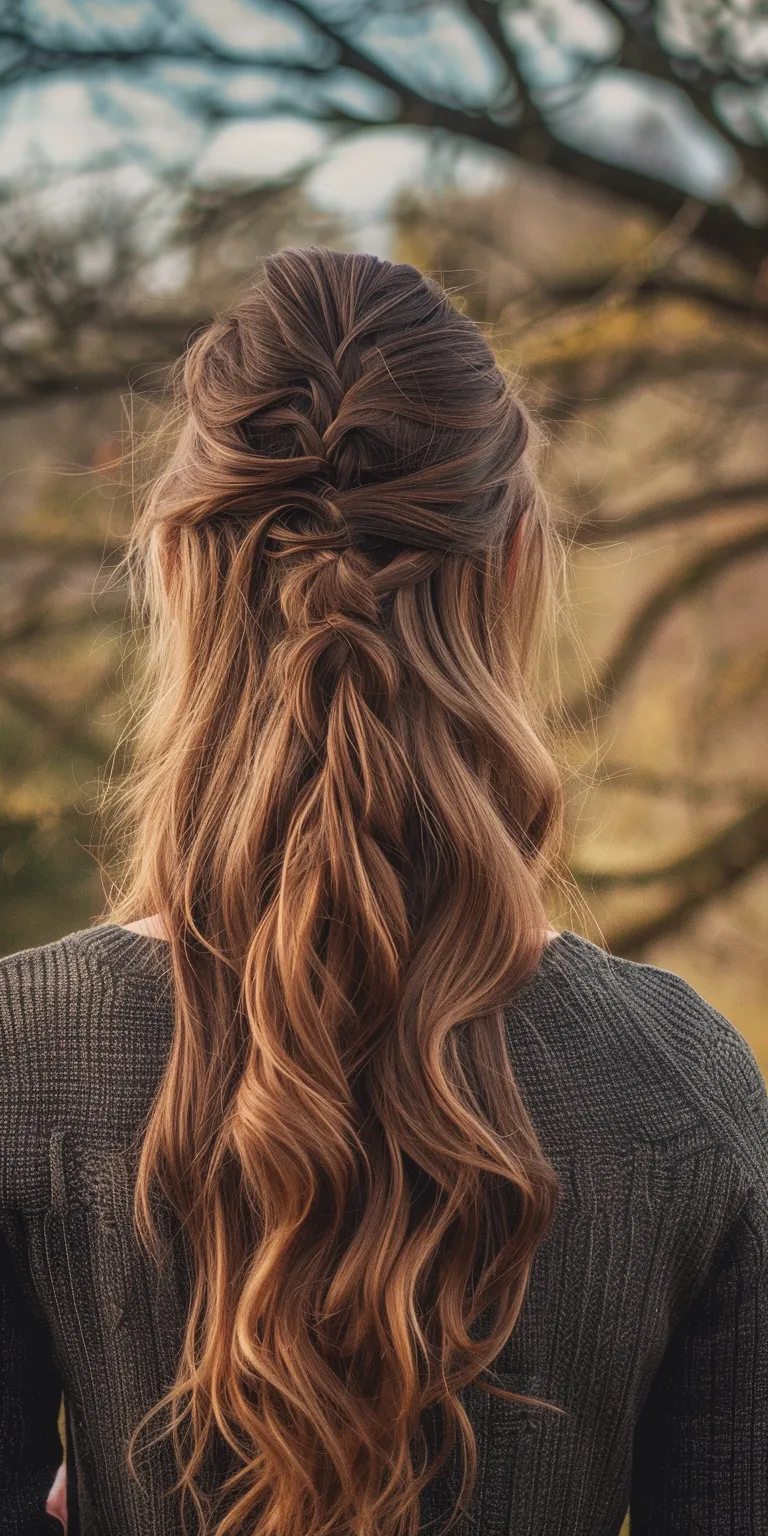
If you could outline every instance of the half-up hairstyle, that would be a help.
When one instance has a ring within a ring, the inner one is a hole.
[[[175,1384],[159,1406],[180,1469],[177,1491],[216,1536],[415,1536],[420,1493],[462,1433],[465,1468],[457,1515],[476,1478],[475,1438],[459,1392],[489,1367],[516,1325],[535,1254],[552,1221],[559,1189],[514,1080],[505,1007],[538,966],[546,936],[545,886],[561,832],[561,781],[543,736],[532,687],[558,547],[531,469],[528,419],[478,327],[418,270],[365,255],[292,248],[269,258],[260,282],[190,345],[180,378],[182,418],[174,450],[138,512],[126,555],[143,646],[134,763],[118,795],[118,823],[130,830],[111,921],[159,914],[169,939],[176,1021],[170,1054],[142,1143],[136,1194],[137,1231],[150,1249],[157,1239],[153,1196],[165,1198],[181,1220],[195,1262],[190,1308]],[[421,1429],[423,1411],[440,1404],[446,1434],[440,1455],[429,1462]],[[214,1445],[225,1448],[231,1470],[219,1490],[205,1492],[203,1470]],[[479,1381],[505,1398],[532,1400]]]

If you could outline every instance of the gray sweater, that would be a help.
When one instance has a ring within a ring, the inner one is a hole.
[[[520,1321],[495,1365],[500,1384],[561,1404],[567,1414],[507,1404],[471,1385],[462,1395],[478,1441],[478,1477],[468,1513],[455,1536],[617,1536],[628,1505],[635,1536],[768,1536],[768,1099],[754,1056],[741,1034],[676,975],[612,957],[569,931],[547,947],[538,972],[507,1010],[510,1056],[540,1137],[564,1190],[555,1223],[538,1253]],[[167,1212],[168,1260],[158,1273],[135,1244],[130,1220],[135,1147],[167,1054],[173,1016],[168,945],[103,923],[0,959],[0,1531],[6,1536],[61,1530],[43,1511],[59,1457],[56,1420],[63,1388],[70,1431],[71,1532],[97,1536],[165,1536],[179,1529],[167,1448],[148,1458],[138,1487],[124,1468],[128,1432],[172,1380],[189,1286],[188,1254]],[[422,1495],[422,1525],[438,1536],[459,1486],[460,1464],[455,1455]]]

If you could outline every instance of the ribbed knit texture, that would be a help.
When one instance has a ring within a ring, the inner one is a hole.
[[[500,1384],[559,1403],[567,1413],[509,1405],[471,1386],[462,1396],[478,1437],[478,1478],[468,1512],[454,1530],[464,1536],[616,1536],[629,1504],[634,1536],[768,1536],[768,1098],[753,1053],[738,1031],[674,974],[612,957],[568,931],[547,947],[538,972],[507,1011],[510,1055],[537,1130],[564,1190],[554,1225],[536,1259],[520,1322],[495,1365]],[[0,1532],[22,1536],[61,1529],[43,1511],[59,1458],[56,1419],[62,1387],[71,1419],[71,1536],[177,1536],[178,1507],[164,1492],[175,1476],[167,1448],[147,1460],[140,1489],[125,1470],[125,1447],[130,1430],[170,1383],[183,1326],[190,1274],[182,1242],[169,1244],[173,1257],[159,1275],[137,1246],[131,1228],[134,1151],[166,1058],[173,1018],[168,946],[113,924],[102,924],[0,959]],[[452,1508],[461,1466],[455,1456],[422,1495],[422,1524],[437,1536]]]

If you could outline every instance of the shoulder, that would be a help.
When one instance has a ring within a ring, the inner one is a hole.
[[[111,977],[108,969],[98,962],[98,946],[89,941],[97,929],[74,932],[56,940],[22,949],[0,958],[0,1022],[6,1062],[18,1052],[24,1054],[37,1043],[48,1046],[55,1052],[58,1044],[65,1045],[69,1011],[67,1005],[75,994],[79,996],[106,993],[111,990]]]
[[[156,1056],[164,1037],[162,1004],[154,978],[150,940],[101,924],[0,957],[0,1164],[14,1181],[45,1156],[49,1138],[56,1129],[79,1141],[100,1143],[126,1130],[143,1110],[156,1078]]]
[[[54,1054],[76,1050],[85,1010],[106,1010],[125,982],[156,978],[162,969],[161,958],[165,947],[149,936],[149,931],[138,925],[132,930],[109,923],[100,923],[37,946],[30,946],[0,958],[0,1026],[6,1051],[13,1055],[14,1047],[23,1051],[35,1040]]]
[[[761,1070],[750,1044],[737,1027],[676,973],[648,964],[613,958],[610,963],[628,1010],[637,1021],[639,1034],[646,1044],[648,1055],[659,1060],[667,1071],[670,1088],[708,1125],[714,1139],[728,1143],[750,1143],[755,1125],[763,1132],[763,1151],[768,1150],[768,1094]]]
[[[562,1075],[584,1126],[626,1139],[653,1141],[688,1139],[727,1149],[765,1180],[768,1176],[768,1094],[755,1054],[742,1032],[680,976],[660,967],[615,956],[585,939],[568,932],[545,953],[540,985],[525,990],[520,999],[525,1012],[535,1000],[538,1032],[544,1034],[552,1076]]]

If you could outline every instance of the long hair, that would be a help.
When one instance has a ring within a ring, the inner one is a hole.
[[[126,554],[142,657],[133,765],[115,799],[125,844],[111,920],[159,914],[169,940],[176,1022],[166,1068],[141,1143],[134,1219],[148,1249],[158,1241],[152,1198],[158,1191],[180,1217],[194,1259],[189,1313],[175,1383],[159,1405],[180,1471],[176,1489],[214,1536],[414,1536],[420,1493],[462,1434],[465,1468],[456,1516],[476,1480],[476,1441],[459,1392],[488,1368],[516,1326],[536,1251],[551,1225],[559,1188],[514,1080],[504,1008],[538,966],[546,936],[545,889],[561,832],[562,790],[532,686],[560,551],[530,463],[529,420],[480,330],[433,281],[408,265],[316,248],[284,250],[268,259],[260,282],[189,345],[180,376],[181,418],[173,450],[137,513]],[[427,1458],[421,1416],[433,1404],[443,1411],[443,1450]],[[205,1492],[203,1470],[215,1444],[229,1456],[224,1485]],[[478,1380],[505,1398],[536,1401]]]

